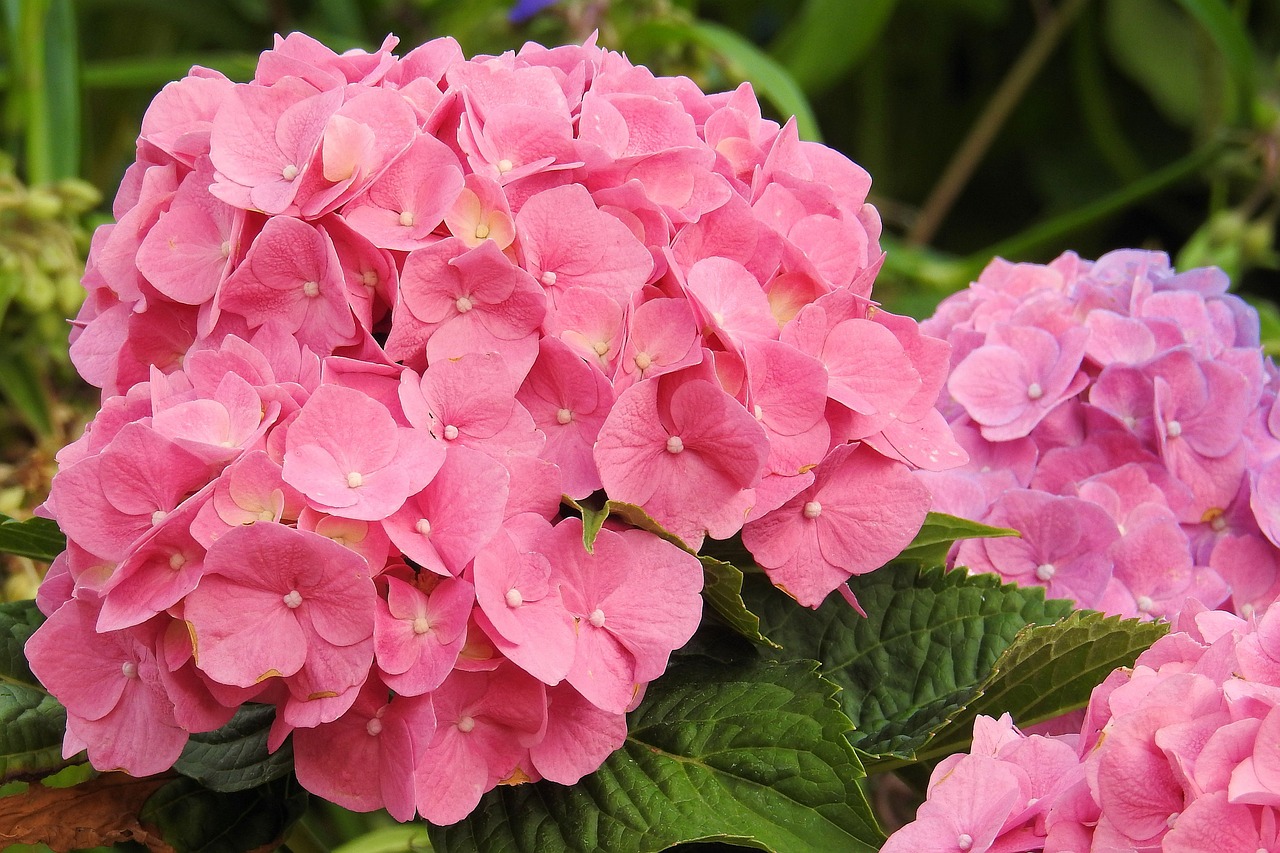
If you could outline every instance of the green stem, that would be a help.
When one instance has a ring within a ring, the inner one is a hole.
[[[923,245],[931,242],[941,224],[1008,118],[1073,21],[1089,0],[1064,0],[1063,4],[1035,33],[996,90],[923,204],[919,215],[905,239],[910,244]]]
[[[1176,184],[1199,171],[1217,156],[1222,144],[1214,141],[1117,191],[1076,209],[1034,226],[1014,236],[969,256],[965,262],[973,275],[977,273],[994,257],[1019,260],[1077,230],[1126,208],[1143,199]]]
[[[297,822],[287,836],[284,846],[293,853],[330,853],[329,849],[308,826],[305,817]]]

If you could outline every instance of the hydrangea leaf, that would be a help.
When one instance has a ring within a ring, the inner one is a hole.
[[[704,600],[726,624],[754,643],[778,649],[772,641],[761,633],[759,617],[748,609],[742,598],[743,572],[736,564],[715,556],[697,554],[704,570]],[[596,536],[608,517],[613,516],[630,525],[653,533],[687,551],[691,550],[680,538],[666,529],[637,505],[609,499],[599,510],[572,500],[566,500],[582,513],[584,546],[591,553]],[[750,555],[740,548],[740,541],[735,540],[737,548],[749,561]],[[723,544],[707,539],[707,547]]]
[[[22,646],[44,619],[32,600],[0,604],[0,784],[17,779],[39,779],[67,765],[60,752],[66,724],[66,712],[62,705],[41,687],[28,668]]]
[[[36,517],[21,522],[0,513],[0,553],[12,554],[48,563],[66,548],[66,540],[56,522],[50,519]]]
[[[1046,601],[1042,589],[1002,584],[996,576],[892,563],[881,570],[851,579],[850,586],[867,615],[865,619],[835,595],[814,611],[795,607],[792,601],[761,582],[748,584],[746,602],[760,615],[765,631],[786,649],[786,655],[813,657],[822,662],[824,675],[841,686],[840,701],[858,730],[849,738],[857,748],[881,761],[910,758],[982,693],[998,663],[1027,625],[1052,625],[1072,612],[1070,601]]]
[[[819,676],[813,661],[770,662],[757,660],[732,666],[697,658],[678,663],[651,685],[641,706],[629,716],[627,742],[596,772],[570,788],[544,782],[499,788],[487,793],[472,816],[452,826],[431,829],[431,843],[438,853],[587,850],[658,851],[683,841],[719,840],[776,852],[824,850],[873,851],[884,840],[857,782],[864,772],[846,737],[849,720],[838,708],[834,685]]]
[[[929,512],[924,524],[909,546],[899,556],[899,560],[911,560],[927,566],[942,565],[952,544],[962,539],[975,538],[989,538],[1020,535],[1016,530],[991,526],[974,521],[938,512]]]
[[[139,817],[144,826],[155,827],[166,843],[176,850],[210,853],[230,853],[276,846],[305,811],[308,795],[291,775],[251,789],[228,793],[212,791],[193,779],[180,777],[170,781],[154,792],[142,807]]]
[[[1019,726],[1027,727],[1086,705],[1094,687],[1116,668],[1131,666],[1139,655],[1169,630],[1166,623],[1124,619],[1093,611],[1076,611],[1057,623],[1024,628],[996,662],[974,699],[942,729],[938,730],[918,758],[939,757],[968,747],[975,717],[980,714],[996,717],[1009,711]]]
[[[292,740],[288,740],[274,753],[269,753],[267,748],[268,734],[275,715],[275,706],[260,704],[244,704],[227,724],[212,732],[193,734],[173,769],[198,781],[211,790],[222,792],[235,792],[258,786],[289,774],[293,767],[293,753]]]

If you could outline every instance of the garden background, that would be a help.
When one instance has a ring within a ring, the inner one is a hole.
[[[747,79],[776,118],[795,114],[802,137],[827,142],[866,168],[874,179],[871,198],[884,219],[886,260],[875,294],[889,310],[925,318],[942,297],[965,286],[993,256],[1043,262],[1070,248],[1088,259],[1123,246],[1165,250],[1181,269],[1212,263],[1223,268],[1262,312],[1264,343],[1272,354],[1280,350],[1280,318],[1264,298],[1280,290],[1274,232],[1280,209],[1280,4],[1268,0],[665,0],[528,2],[425,0],[271,0],[5,0],[0,48],[0,88],[4,103],[0,184],[0,513],[25,518],[47,492],[54,452],[78,434],[96,406],[97,393],[77,380],[66,356],[66,319],[79,307],[79,279],[93,226],[110,217],[110,198],[133,154],[141,116],[154,93],[198,63],[245,81],[274,33],[304,30],[335,49],[376,47],[388,31],[401,36],[401,52],[438,35],[453,35],[468,55],[514,49],[529,39],[549,44],[583,40],[598,30],[600,42],[661,74],[686,74],[707,91],[724,91]],[[383,825],[380,820],[321,806],[308,826],[329,847]],[[6,557],[2,601],[32,596],[42,565]],[[387,825],[381,838],[400,844],[414,830]]]

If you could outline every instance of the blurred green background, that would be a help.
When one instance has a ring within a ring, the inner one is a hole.
[[[0,512],[21,515],[43,496],[53,451],[75,435],[97,399],[77,382],[65,355],[66,318],[78,308],[78,279],[91,227],[109,216],[110,198],[133,153],[141,116],[156,91],[197,63],[246,80],[273,34],[303,29],[336,49],[376,47],[388,31],[401,36],[401,52],[437,35],[454,35],[468,54],[501,52],[531,39],[550,44],[579,40],[598,30],[601,43],[665,74],[686,74],[710,92],[750,80],[775,118],[797,114],[802,134],[838,148],[871,172],[889,256],[875,292],[888,309],[925,317],[942,296],[966,285],[993,255],[1044,262],[1069,247],[1086,257],[1129,246],[1164,249],[1183,266],[1217,263],[1254,296],[1279,291],[1274,233],[1280,202],[1280,2],[1272,0],[584,0],[538,3],[507,0],[3,0],[0,83],[4,106],[0,170]],[[1279,341],[1274,312],[1264,306],[1270,345]],[[511,13],[546,6],[518,23]]]

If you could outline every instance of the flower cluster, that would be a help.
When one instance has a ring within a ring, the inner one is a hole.
[[[1280,607],[1270,607],[1259,620],[1189,605],[1178,618],[1179,632],[1165,636],[1141,655],[1132,670],[1118,670],[1094,690],[1080,733],[1053,737],[1022,734],[1007,717],[977,719],[972,753],[947,757],[935,770],[916,821],[895,833],[883,848],[884,853],[926,850],[983,851],[1159,850],[1168,853],[1252,853],[1280,846],[1280,769],[1275,746],[1280,734]]]
[[[1069,253],[1044,266],[994,261],[969,289],[947,299],[921,328],[947,338],[955,348],[944,410],[971,460],[962,470],[923,475],[934,495],[936,509],[1021,531],[1022,539],[973,540],[960,545],[953,559],[975,570],[993,571],[1014,582],[1047,586],[1049,596],[1073,599],[1081,606],[1129,616],[1173,617],[1190,598],[1247,615],[1275,600],[1280,588],[1280,411],[1275,402],[1280,383],[1275,365],[1262,357],[1256,311],[1227,291],[1227,277],[1214,267],[1176,273],[1161,253],[1120,250],[1088,263]]]
[[[626,712],[696,629],[701,613],[701,542],[738,533],[776,582],[807,606],[895,555],[920,527],[929,498],[910,468],[942,469],[965,458],[933,403],[945,378],[949,349],[907,319],[879,311],[868,298],[881,255],[865,171],[765,118],[749,88],[707,97],[685,78],[660,78],[593,44],[465,60],[455,42],[440,38],[397,58],[392,37],[377,52],[337,54],[296,33],[263,54],[254,81],[240,85],[199,67],[158,95],[145,116],[137,156],[114,203],[118,222],[96,232],[71,354],[82,375],[103,389],[102,410],[83,438],[64,450],[47,507],[69,538],[39,597],[49,618],[27,647],[34,672],[68,706],[67,753],[86,747],[95,766],[145,774],[169,768],[192,733],[217,728],[245,701],[276,705],[271,748],[292,734],[298,779],[310,790],[346,806],[447,823],[463,818],[493,785],[544,778],[572,784],[624,741]],[[561,495],[580,500],[598,492],[638,506],[690,546],[686,551],[648,532],[607,524],[586,551],[581,520],[561,515]]]

